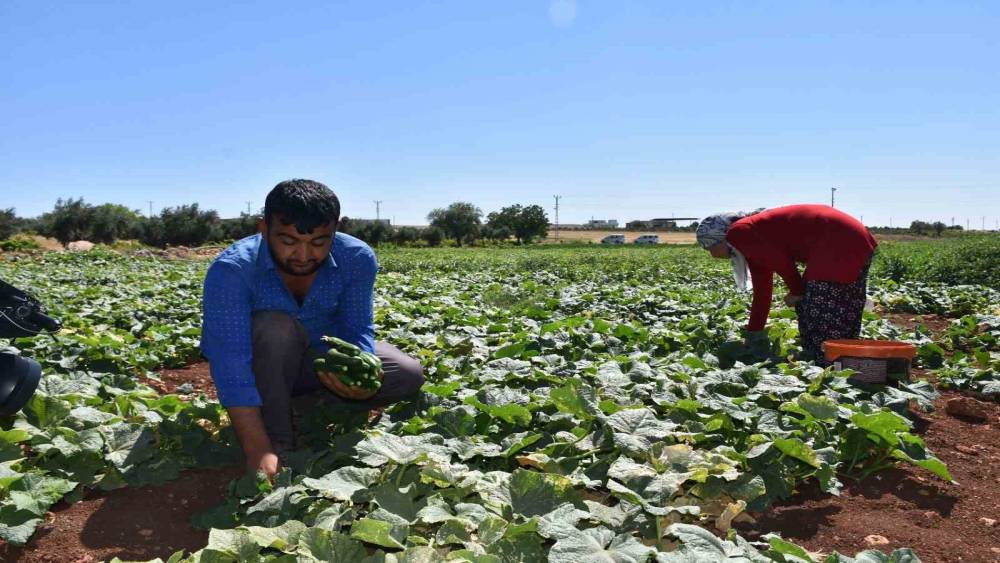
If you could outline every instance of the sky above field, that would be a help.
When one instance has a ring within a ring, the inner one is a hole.
[[[82,197],[90,203],[116,202],[144,211],[195,202],[229,216],[260,207],[268,190],[282,178],[305,177],[320,180],[339,192],[346,216],[373,218],[377,199],[383,215],[400,224],[423,224],[428,211],[457,200],[472,201],[488,213],[510,203],[541,204],[553,215],[554,195],[561,195],[560,222],[704,215],[717,211],[807,202],[830,203],[830,187],[837,187],[837,206],[876,226],[924,219],[995,228],[1000,216],[1000,2],[943,2],[513,1],[223,3],[219,2],[46,2],[5,0],[0,8],[0,205],[31,217],[50,209],[58,197]]]

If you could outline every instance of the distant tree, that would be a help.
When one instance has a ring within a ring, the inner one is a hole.
[[[220,220],[220,229],[222,238],[228,240],[238,240],[256,234],[257,230],[257,219],[263,215],[263,212],[254,214],[241,213],[239,217]]]
[[[18,217],[16,222],[17,232],[27,232],[40,233],[40,217],[27,218],[23,217]]]
[[[0,210],[0,240],[9,238],[19,231],[20,221],[17,216],[14,208],[9,208]]]
[[[512,235],[511,230],[505,226],[499,226],[487,222],[480,230],[480,234],[483,239],[494,241],[504,241],[509,239]]]
[[[500,211],[488,214],[486,218],[486,225],[492,229],[497,230],[501,229],[505,230],[511,235],[514,230],[514,226],[521,211],[522,205],[514,205],[502,208]]]
[[[940,221],[935,221],[932,225],[933,230],[935,235],[936,236],[940,237],[946,229],[948,227],[944,223]]]
[[[159,215],[146,221],[142,242],[155,246],[198,246],[208,242],[221,240],[223,236],[220,220],[216,211],[212,210],[200,210],[198,204],[193,204],[164,208]]]
[[[535,238],[544,238],[547,234],[549,222],[546,212],[541,206],[537,205],[524,206],[518,204],[502,208],[499,212],[490,213],[487,218],[487,224],[493,232],[498,233],[505,231],[514,236],[517,240],[518,244],[529,243]]]
[[[443,231],[439,228],[435,226],[432,226],[425,229],[421,232],[421,238],[431,247],[436,247],[441,244],[445,236]]]
[[[482,212],[479,208],[470,203],[464,202],[454,202],[446,208],[434,209],[428,214],[427,218],[431,225],[442,230],[445,235],[455,240],[457,245],[461,246],[463,241],[475,241],[481,224]]]
[[[89,232],[86,236],[87,240],[97,243],[109,244],[121,239],[140,238],[142,231],[142,224],[144,220],[138,211],[131,210],[122,205],[108,203],[93,207],[90,211],[90,219]]]
[[[514,230],[515,236],[519,242],[525,242],[529,243],[536,238],[542,239],[546,237],[548,233],[549,220],[545,211],[540,205],[531,205],[524,208],[521,212],[516,226]]]
[[[373,246],[378,246],[380,243],[391,239],[393,232],[392,227],[383,222],[363,219],[352,219],[346,216],[341,218],[338,231],[355,237]]]
[[[927,233],[932,230],[931,224],[920,220],[916,220],[911,223],[909,229],[911,233],[918,235],[923,235]]]
[[[415,227],[406,226],[396,228],[391,238],[393,243],[402,246],[414,243],[420,239],[420,230]]]
[[[381,221],[365,221],[359,230],[357,236],[372,246],[379,246],[382,241],[389,240],[392,234],[392,227]]]
[[[53,210],[42,215],[39,220],[39,231],[42,235],[54,238],[64,245],[73,241],[86,239],[90,234],[93,215],[93,207],[80,198],[75,200],[71,198],[64,200],[60,198],[57,201]]]

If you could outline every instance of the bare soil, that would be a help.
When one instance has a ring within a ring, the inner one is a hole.
[[[142,381],[162,394],[184,394],[177,388],[187,383],[194,388],[194,393],[201,393],[213,400],[217,398],[216,390],[209,371],[209,364],[203,361],[183,368],[164,370],[159,373],[161,379],[143,378]]]
[[[952,319],[938,315],[930,314],[918,315],[910,313],[879,313],[882,317],[888,320],[894,325],[907,331],[913,331],[919,326],[923,326],[936,336],[942,335],[949,327],[952,323]]]
[[[186,471],[177,479],[159,487],[126,488],[108,492],[91,491],[82,502],[71,505],[61,502],[49,513],[48,521],[41,526],[28,544],[21,548],[0,545],[0,561],[32,563],[89,563],[118,557],[124,560],[146,560],[158,557],[165,559],[178,550],[196,551],[207,544],[208,532],[190,526],[191,517],[222,502],[229,482],[241,474],[242,466],[230,466],[222,468]]]
[[[985,424],[976,424],[951,417],[944,412],[944,403],[958,393],[947,392],[935,403],[936,411],[929,414],[912,413],[917,428],[931,451],[946,463],[956,483],[947,483],[923,470],[905,465],[877,474],[859,482],[849,482],[839,497],[822,493],[814,483],[804,488],[796,496],[765,511],[753,525],[739,525],[740,532],[750,539],[768,532],[776,532],[814,552],[830,553],[835,550],[851,556],[862,550],[874,548],[886,551],[899,547],[912,547],[924,562],[1000,562],[1000,405],[990,404],[990,421]],[[886,544],[870,543],[885,538]]]
[[[31,235],[30,238],[34,240],[39,245],[42,250],[59,252],[64,251],[63,245],[53,238],[44,237],[39,235]]]

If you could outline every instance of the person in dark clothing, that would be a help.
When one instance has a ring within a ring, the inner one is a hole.
[[[238,241],[223,251],[209,267],[204,283],[201,349],[209,364],[220,402],[227,410],[246,457],[248,470],[274,475],[279,469],[281,455],[294,447],[293,397],[321,393],[327,404],[358,410],[382,407],[415,395],[424,381],[420,364],[390,344],[374,341],[373,292],[378,265],[372,249],[359,239],[337,232],[341,207],[335,194],[323,184],[308,180],[292,180],[279,183],[266,197],[264,217],[258,221],[258,234]],[[314,371],[312,360],[328,350],[321,336],[336,336],[382,359],[382,385],[377,391],[345,386],[334,374]]]
[[[803,348],[807,356],[822,362],[821,346],[824,340],[859,337],[862,314],[866,301],[868,271],[877,243],[861,222],[845,213],[824,205],[794,205],[747,213],[726,213],[707,217],[697,228],[697,242],[717,258],[731,259],[737,287],[746,289],[748,279],[752,284],[753,296],[749,322],[747,326],[748,340],[763,337],[773,292],[773,275],[777,273],[788,288],[785,303],[796,308]],[[805,271],[800,274],[797,264],[805,264]]]

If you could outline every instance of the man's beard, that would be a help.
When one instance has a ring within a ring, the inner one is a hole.
[[[324,261],[319,261],[304,268],[295,268],[290,263],[281,261],[275,256],[273,250],[271,250],[272,259],[276,266],[282,273],[293,276],[309,276],[316,272],[322,265]]]
[[[313,274],[321,267],[323,262],[321,261],[306,267],[305,269],[296,269],[285,263],[276,260],[275,263],[279,270],[286,274],[294,276],[307,276]]]

